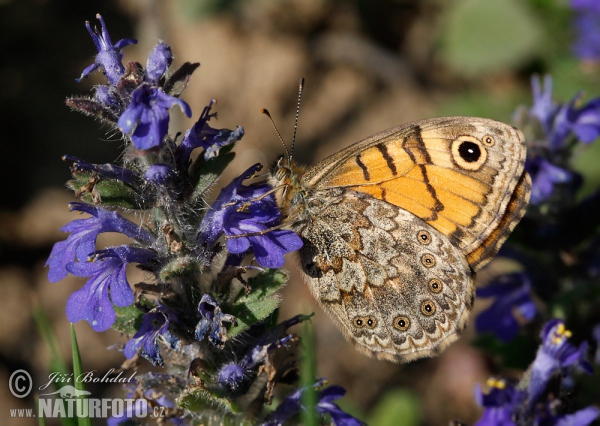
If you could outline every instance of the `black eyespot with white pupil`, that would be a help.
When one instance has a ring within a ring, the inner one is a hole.
[[[431,300],[427,300],[421,303],[421,312],[423,315],[430,316],[434,314],[436,310],[435,304]]]
[[[459,145],[458,150],[459,154],[464,161],[470,163],[478,161],[481,156],[481,149],[476,143],[468,141],[464,141]]]
[[[408,317],[404,316],[399,316],[394,319],[393,324],[394,328],[395,328],[401,331],[406,331],[410,326],[410,321]]]
[[[431,241],[431,237],[430,233],[424,230],[420,230],[417,235],[417,238],[419,242],[425,245],[429,244]]]
[[[427,253],[422,256],[421,261],[422,265],[428,268],[435,266],[436,262],[434,256],[428,253]]]
[[[443,287],[443,285],[442,281],[436,278],[434,278],[429,281],[428,285],[431,292],[436,294],[441,292]]]

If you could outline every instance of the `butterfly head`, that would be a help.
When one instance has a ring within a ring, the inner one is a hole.
[[[268,182],[271,185],[275,192],[277,202],[281,209],[286,212],[291,212],[295,206],[302,204],[303,195],[306,191],[301,179],[304,172],[304,168],[291,160],[287,155],[282,155],[277,160],[270,171]]]

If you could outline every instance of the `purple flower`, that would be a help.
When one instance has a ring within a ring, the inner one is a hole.
[[[593,0],[571,0],[571,8],[575,11],[575,15],[573,25],[576,35],[576,40],[572,48],[575,55],[580,59],[586,61],[596,61],[600,60],[600,8],[597,1]]]
[[[476,320],[476,328],[479,333],[492,332],[502,341],[507,342],[515,338],[519,332],[521,326],[514,315],[514,311],[518,312],[520,316],[523,320],[530,321],[536,316],[536,308],[531,298],[531,285],[528,275],[521,273],[515,273],[501,276],[483,288],[477,289],[477,296],[483,298],[494,297],[496,298],[493,304],[479,315]]]
[[[342,411],[338,405],[331,402],[342,397],[346,393],[345,389],[340,386],[330,386],[317,393],[317,403],[315,408],[318,413],[324,415],[329,414],[335,426],[357,426],[364,425],[364,423],[352,416]],[[301,403],[302,394],[306,391],[306,388],[300,388],[282,401],[274,412],[270,415],[268,419],[262,426],[281,426],[289,419],[296,415],[305,409]],[[325,381],[322,379],[312,386],[316,389],[322,387]]]
[[[205,107],[198,121],[186,132],[177,152],[179,163],[184,164],[188,163],[192,150],[200,147],[204,149],[204,158],[207,160],[218,155],[220,149],[225,146],[235,143],[244,136],[244,131],[243,127],[239,126],[235,130],[221,129],[214,129],[207,124],[209,120],[216,117],[216,113],[211,114],[210,111],[215,101],[213,99],[209,105]]]
[[[103,19],[99,13],[95,17],[100,21],[101,27],[101,34],[91,28],[90,23],[86,20],[86,27],[92,38],[98,52],[94,63],[85,69],[77,80],[78,82],[83,78],[88,76],[99,67],[103,69],[104,73],[108,80],[112,85],[117,85],[123,75],[125,70],[121,62],[122,55],[121,49],[128,45],[137,43],[136,39],[122,39],[113,45]]]
[[[119,232],[137,241],[149,243],[155,241],[153,236],[137,224],[126,219],[117,213],[83,203],[74,202],[69,204],[70,210],[91,214],[90,218],[74,220],[62,228],[61,231],[72,233],[66,240],[55,244],[46,263],[49,268],[48,279],[52,282],[56,282],[65,278],[68,272],[67,265],[75,258],[83,262],[95,249],[96,240],[98,235],[103,232]]]
[[[146,68],[146,80],[153,84],[157,84],[162,76],[164,75],[171,64],[173,59],[173,57],[170,46],[161,42],[153,49],[148,58]]]
[[[513,418],[513,414],[523,399],[523,393],[518,391],[511,385],[502,380],[488,379],[487,384],[490,388],[489,393],[485,394],[482,391],[480,386],[476,384],[475,393],[475,398],[479,405],[484,408],[484,413],[475,426],[517,426]]]
[[[182,100],[166,94],[160,88],[144,83],[139,86],[133,91],[132,96],[131,103],[119,118],[118,123],[118,127],[125,134],[129,134],[133,129],[132,140],[137,149],[149,149],[160,145],[168,130],[169,120],[169,109],[174,105],[178,105],[187,116],[191,118],[191,109],[187,103]]]
[[[283,266],[285,260],[284,255],[289,252],[297,250],[302,246],[302,239],[290,230],[272,229],[279,221],[280,213],[272,195],[264,195],[271,190],[268,185],[243,186],[242,182],[261,168],[260,164],[255,164],[221,191],[211,210],[207,213],[200,227],[202,231],[198,241],[210,247],[224,231],[227,237],[227,248],[230,253],[236,254],[245,253],[252,247],[256,261],[263,267],[276,268]]]
[[[552,99],[552,79],[550,75],[545,75],[544,80],[543,89],[539,76],[532,76],[531,80],[533,100],[533,104],[530,110],[530,114],[537,118],[545,134],[549,135],[552,130],[554,118],[559,108],[558,104]]]
[[[67,318],[73,323],[83,320],[87,320],[95,331],[104,331],[111,327],[116,318],[113,304],[122,308],[131,305],[134,301],[134,296],[126,277],[125,265],[135,262],[145,264],[156,256],[154,252],[146,249],[131,247],[125,245],[95,252],[91,262],[69,262],[66,267],[69,272],[77,276],[91,277],[82,288],[71,295],[67,303]]]
[[[573,173],[552,164],[542,157],[534,157],[532,158],[527,158],[525,167],[532,178],[532,185],[530,202],[534,205],[540,204],[550,198],[554,190],[554,185],[557,184],[570,182],[573,178]]]
[[[571,366],[579,366],[589,374],[593,373],[592,367],[585,358],[586,356],[588,344],[584,342],[577,348],[568,342],[568,338],[571,337],[571,332],[565,328],[564,323],[558,319],[553,319],[546,323],[542,332],[542,344],[538,351],[531,370],[531,377],[528,388],[529,404],[533,405],[543,393],[549,380],[553,375],[562,371]]]
[[[213,298],[208,294],[204,294],[200,301],[198,309],[202,318],[196,326],[195,336],[198,341],[201,341],[208,336],[208,341],[215,346],[222,349],[227,338],[227,332],[224,323],[227,322],[237,325],[237,319],[232,315],[223,313],[221,309]]]
[[[160,354],[158,342],[159,338],[161,338],[168,343],[171,348],[177,348],[179,340],[169,332],[169,326],[171,321],[176,320],[176,315],[174,311],[163,305],[162,305],[143,315],[141,327],[135,335],[126,344],[124,350],[124,355],[129,359],[133,358],[140,347],[142,348],[141,355],[148,360],[155,366],[159,365],[163,367],[163,360]]]

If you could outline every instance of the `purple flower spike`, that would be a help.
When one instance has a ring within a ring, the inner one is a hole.
[[[90,218],[74,220],[60,230],[71,233],[67,240],[56,243],[46,263],[49,268],[48,279],[52,282],[57,282],[66,277],[68,271],[65,267],[75,258],[82,262],[94,251],[97,237],[101,232],[120,232],[135,240],[149,243],[154,241],[154,237],[138,225],[126,219],[117,213],[83,203],[75,202],[69,204],[71,210],[91,214]]]
[[[162,338],[173,348],[177,347],[179,340],[168,331],[170,322],[176,318],[175,314],[172,310],[165,306],[160,306],[145,314],[144,314],[141,327],[135,335],[126,344],[124,350],[124,355],[129,359],[133,358],[139,349],[142,348],[141,355],[148,360],[155,366],[163,366],[163,360],[159,351],[158,339]]]
[[[77,81],[79,82],[83,78],[88,76],[99,67],[103,69],[108,81],[113,85],[117,85],[123,75],[125,70],[121,62],[122,56],[121,49],[128,45],[137,43],[136,39],[123,39],[113,45],[105,24],[103,18],[99,14],[95,17],[100,21],[101,27],[101,32],[99,33],[91,28],[90,23],[86,21],[86,27],[92,38],[98,52],[94,63],[85,69]]]
[[[345,389],[340,386],[331,386],[321,391],[317,392],[317,400],[316,411],[320,414],[329,414],[335,426],[360,426],[365,424],[352,416],[342,411],[338,405],[331,402],[342,397],[346,393]],[[261,426],[281,426],[289,419],[300,413],[304,408],[301,404],[301,397],[307,388],[300,388],[282,401],[274,412],[270,415],[268,420]],[[324,385],[324,380],[322,379],[313,385],[316,390]]]
[[[531,377],[528,388],[529,402],[530,405],[534,404],[543,393],[550,378],[556,373],[563,370],[567,367],[576,365],[580,367],[589,374],[593,373],[592,365],[585,359],[588,345],[585,341],[577,348],[569,343],[568,339],[571,335],[570,331],[566,329],[564,324],[561,320],[555,319],[549,321],[544,327],[542,334],[542,344],[537,353],[536,357],[532,366]]]
[[[298,235],[289,230],[271,229],[278,224],[280,214],[272,195],[265,196],[257,200],[271,189],[268,185],[245,186],[241,183],[261,168],[259,163],[250,168],[221,191],[211,210],[207,213],[200,227],[203,231],[198,240],[210,247],[224,231],[227,237],[227,248],[230,253],[237,254],[245,253],[252,247],[256,261],[260,266],[270,268],[280,268],[285,262],[284,255],[289,252],[297,250],[302,247],[302,241]]]
[[[111,327],[116,318],[113,304],[122,308],[131,305],[134,301],[134,295],[127,280],[125,268],[127,264],[135,262],[145,264],[156,256],[154,252],[146,249],[136,248],[124,245],[96,252],[92,262],[70,262],[67,266],[67,270],[75,276],[92,276],[83,287],[71,295],[67,303],[67,318],[73,323],[83,320],[87,320],[95,331],[104,331]]]
[[[164,75],[171,64],[173,60],[173,57],[170,46],[161,42],[153,49],[148,58],[146,68],[146,78],[150,83],[157,84],[162,76]]]
[[[149,149],[160,145],[168,130],[169,120],[169,110],[173,105],[178,105],[187,116],[191,118],[191,109],[187,103],[182,100],[166,94],[160,88],[146,84],[142,84],[133,91],[130,104],[120,117],[118,121],[118,127],[125,134],[129,134],[133,129],[132,140],[136,148],[141,149]]]
[[[504,275],[493,281],[485,287],[477,290],[477,296],[485,298],[492,297],[496,298],[493,304],[479,315],[476,320],[476,328],[479,333],[492,332],[502,341],[507,342],[515,338],[519,332],[521,326],[514,315],[515,308],[523,320],[530,321],[535,317],[536,312],[536,308],[531,298],[531,285],[528,275],[521,273]]]
[[[213,298],[209,294],[205,294],[201,299],[198,309],[201,315],[201,319],[196,327],[195,336],[198,341],[202,341],[206,337],[208,337],[208,341],[218,348],[223,348],[224,344],[227,339],[227,332],[223,322],[227,322],[236,325],[238,320],[232,315],[223,313],[221,309]]]

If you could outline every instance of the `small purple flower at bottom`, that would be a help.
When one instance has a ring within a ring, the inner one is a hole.
[[[137,40],[133,39],[122,39],[113,45],[104,21],[101,15],[97,13],[96,17],[100,22],[102,32],[98,33],[91,28],[90,23],[86,21],[86,27],[92,38],[98,52],[94,63],[85,69],[77,80],[78,82],[83,78],[87,77],[99,67],[103,68],[105,74],[107,78],[112,85],[117,85],[123,75],[125,70],[121,62],[122,56],[121,49],[131,44],[137,44]]]
[[[515,338],[518,334],[520,330],[520,325],[514,314],[515,308],[522,320],[530,321],[535,317],[537,310],[531,298],[531,286],[529,278],[526,274],[520,273],[502,275],[485,287],[477,289],[477,296],[482,298],[495,297],[494,303],[488,308],[480,313],[476,320],[476,328],[479,333],[492,332],[502,341],[507,342]]]
[[[315,408],[317,412],[322,415],[330,415],[335,426],[360,426],[365,424],[352,416],[342,411],[338,405],[331,402],[342,397],[346,393],[345,389],[340,386],[330,386],[317,393],[317,403]],[[268,419],[262,426],[281,426],[289,419],[300,413],[304,408],[301,403],[301,397],[307,388],[300,388],[282,401],[274,412],[270,415]],[[323,386],[325,381],[321,379],[312,386],[317,389]]]
[[[169,119],[169,110],[173,105],[178,105],[185,114],[190,118],[192,112],[188,104],[182,100],[166,94],[161,88],[145,83],[135,89],[132,94],[131,103],[118,119],[118,127],[125,134],[129,134],[133,129],[132,140],[136,148],[141,149],[149,149],[160,145],[168,131]]]
[[[485,409],[481,419],[474,425],[479,426],[517,426],[513,419],[513,414],[518,406],[524,398],[523,392],[517,391],[514,387],[503,380],[489,379],[486,384],[491,388],[488,393],[484,394],[480,386],[476,384],[475,393],[475,398],[479,405]]]
[[[48,279],[52,282],[60,281],[67,276],[68,270],[67,266],[75,258],[82,262],[95,250],[96,240],[99,234],[105,232],[120,232],[135,240],[149,243],[154,241],[154,237],[148,232],[135,223],[128,220],[117,213],[83,203],[73,202],[69,204],[70,210],[91,214],[90,218],[74,220],[60,230],[71,233],[67,239],[55,244],[46,263],[49,268]]]
[[[211,209],[205,216],[200,227],[201,231],[198,239],[200,243],[211,247],[224,232],[227,237],[227,248],[230,253],[237,254],[245,253],[252,247],[256,261],[260,266],[268,268],[278,268],[284,265],[284,254],[300,249],[303,244],[299,236],[292,231],[279,229],[273,229],[279,222],[280,214],[272,194],[266,195],[271,189],[268,185],[245,186],[241,183],[261,168],[261,164],[255,164],[221,191]]]
[[[179,345],[179,340],[169,332],[169,328],[170,322],[176,320],[175,312],[165,306],[162,305],[143,315],[141,327],[135,335],[126,344],[124,350],[124,355],[129,359],[133,358],[139,349],[142,348],[140,355],[150,361],[154,366],[158,365],[163,367],[163,360],[160,354],[158,341],[161,337],[171,348],[175,348]]]
[[[95,331],[104,331],[110,328],[115,321],[116,315],[113,306],[125,307],[131,305],[134,301],[134,296],[127,280],[125,268],[128,263],[138,263],[145,264],[156,256],[154,252],[146,249],[136,248],[125,245],[95,252],[93,261],[85,262],[70,262],[67,266],[67,270],[75,276],[92,276],[81,289],[71,295],[67,302],[67,318],[73,323],[83,320],[87,320]]]
[[[213,298],[208,294],[204,294],[199,304],[198,309],[201,315],[201,319],[196,327],[195,336],[198,341],[202,341],[206,336],[210,343],[219,348],[223,348],[224,344],[227,339],[227,332],[224,323],[226,322],[237,325],[237,319],[232,315],[223,313],[221,309]]]
[[[588,345],[585,341],[577,348],[568,342],[568,338],[571,337],[571,332],[565,328],[564,324],[561,320],[555,319],[546,323],[542,332],[542,344],[538,351],[531,369],[531,378],[527,389],[530,406],[536,403],[545,390],[548,382],[553,375],[571,366],[577,366],[587,373],[592,375],[593,371],[591,364],[585,359]]]

